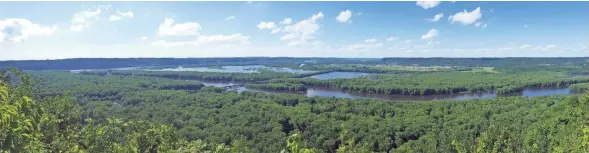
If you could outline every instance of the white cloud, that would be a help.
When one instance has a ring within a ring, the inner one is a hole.
[[[465,25],[469,25],[474,23],[482,17],[482,13],[480,11],[480,7],[477,7],[476,9],[470,12],[469,13],[466,9],[462,12],[457,13],[449,17],[449,19],[452,23],[457,22],[459,22]]]
[[[437,6],[442,2],[440,1],[417,1],[416,4],[417,5],[425,9],[433,8]]]
[[[477,22],[476,24],[475,22],[475,27],[477,27],[486,28],[487,26],[487,24],[482,24],[484,23]]]
[[[109,18],[110,21],[116,21],[124,19],[132,18],[134,15],[132,11],[125,12],[121,12],[117,11],[118,12],[114,15],[111,15]]]
[[[366,38],[365,43],[374,43],[378,41],[374,38],[370,38],[372,39],[367,39]]]
[[[348,10],[346,10],[341,12],[340,12],[338,16],[336,18],[337,21],[341,23],[347,23],[345,22],[351,23],[352,11]]]
[[[0,20],[0,43],[5,41],[16,42],[21,42],[27,39],[32,36],[49,36],[56,32],[57,27],[56,25],[50,26],[46,26],[32,23],[29,19],[13,18],[8,18],[10,19]]]
[[[163,23],[159,25],[158,31],[158,35],[163,36],[171,36],[192,35],[198,35],[201,28],[201,26],[199,23],[195,22],[177,23],[173,23],[176,22],[172,19],[168,18],[166,18]]]
[[[145,37],[141,37],[140,40],[145,40],[150,39],[148,37],[144,36]]]
[[[523,44],[525,45],[520,46],[520,49],[524,49],[532,47],[532,46],[528,44]]]
[[[282,30],[279,28],[275,28],[274,30],[273,28],[271,32],[272,34],[280,32]]]
[[[287,33],[282,38],[281,36],[281,40],[286,40],[290,42],[287,44],[294,45],[298,45],[303,43],[307,43],[310,40],[314,39],[315,35],[317,34],[320,27],[319,26],[318,20],[323,18],[324,16],[322,12],[318,12],[320,13],[314,14],[309,18],[304,20],[302,20],[292,25],[285,26],[281,31]]]
[[[117,15],[111,15],[109,18],[110,21],[117,21],[122,20],[122,17]]]
[[[291,34],[287,34],[281,37],[280,39],[283,40],[291,40],[297,38],[299,34],[297,33],[289,33]]]
[[[276,24],[273,22],[261,22],[256,26],[260,29],[272,29],[276,28]]]
[[[404,43],[412,43],[412,40],[410,39],[406,40],[405,39]]]
[[[421,39],[424,40],[431,39],[438,36],[438,31],[435,29],[430,29],[427,33],[421,36]]]
[[[438,13],[440,14],[436,14],[432,19],[425,19],[432,22],[437,22],[438,21],[444,16],[443,13]]]
[[[397,37],[389,37],[385,40],[390,41],[392,41],[400,39]]]
[[[235,16],[229,16],[224,19],[226,20],[232,20],[236,18]]]
[[[286,18],[282,20],[279,24],[286,25],[288,25],[292,23],[292,19],[290,18]]]
[[[323,18],[325,16],[321,13],[323,12],[318,12],[320,13],[314,14],[312,15],[311,20],[314,22],[319,19]]]
[[[80,31],[88,27],[94,22],[99,20],[100,15],[102,12],[103,7],[99,6],[99,7],[92,9],[75,13],[72,18],[71,23],[70,30],[75,31]],[[110,8],[110,6],[105,8],[106,9]]]

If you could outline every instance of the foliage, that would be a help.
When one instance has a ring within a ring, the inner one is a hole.
[[[412,102],[399,102],[364,99],[348,99],[309,97],[246,91],[239,93],[214,87],[205,87],[199,82],[140,76],[108,76],[84,75],[50,71],[31,73],[40,82],[33,87],[33,82],[17,70],[10,73],[2,73],[0,81],[0,152],[258,152],[402,152],[589,152],[589,115],[587,108],[589,93],[581,96],[550,96],[529,98],[519,97],[503,97],[481,100]],[[557,86],[585,82],[587,78],[567,78],[566,72],[543,71],[505,72],[498,69],[499,73],[433,72],[426,74],[394,74],[352,79],[321,80],[272,76],[270,81],[259,85],[270,87],[319,85],[355,91],[391,93],[391,91],[413,94],[434,93],[450,93],[464,91],[476,91],[494,89],[506,94],[517,90],[521,87]],[[7,76],[21,76],[16,82]]]
[[[536,58],[526,57],[511,57],[509,58],[383,58],[378,62],[384,63],[404,65],[410,65],[433,66],[458,66],[481,67],[496,67],[519,66],[546,65],[552,65],[575,64],[583,64],[587,63],[588,57],[546,57],[542,58],[534,57]]]
[[[196,72],[192,71],[190,72],[186,71],[182,72],[151,71],[96,71],[85,71],[80,74],[93,75],[101,75],[103,76],[108,74],[112,75],[123,76],[136,76],[157,77],[174,79],[193,80],[199,80],[222,81],[261,81],[270,79],[275,78],[292,77],[297,75],[289,73],[282,73],[267,71],[260,73],[231,73],[209,72]]]
[[[579,92],[583,92],[589,90],[589,83],[582,83],[578,84],[574,84],[568,87],[574,90]]]
[[[491,73],[472,73],[450,72],[440,72],[424,74],[401,74],[375,75],[368,77],[364,77],[348,79],[339,79],[321,80],[306,78],[273,79],[268,81],[270,83],[280,83],[303,84],[307,86],[317,86],[334,88],[351,91],[370,93],[393,94],[416,95],[449,94],[464,92],[474,92],[487,91],[497,89],[502,94],[512,93],[521,91],[525,87],[538,87],[536,88],[549,87],[564,86],[577,83],[589,82],[589,78],[567,78],[566,74],[557,72],[541,71],[532,71],[530,72],[522,72],[515,74]]]

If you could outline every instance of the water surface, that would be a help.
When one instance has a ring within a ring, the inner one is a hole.
[[[497,97],[494,91],[489,91],[474,93],[441,94],[419,96],[405,95],[395,94],[391,95],[383,94],[378,94],[364,93],[344,91],[335,89],[331,89],[318,87],[312,87],[308,88],[306,92],[302,93],[279,91],[257,90],[252,90],[243,87],[237,90],[238,92],[245,91],[261,91],[265,93],[275,94],[279,93],[286,94],[294,94],[303,95],[307,97],[332,97],[339,98],[362,99],[376,99],[381,100],[404,101],[424,101],[447,100],[459,100],[482,99],[489,99]],[[561,95],[568,95],[581,94],[580,92],[576,92],[570,89],[565,87],[566,88],[531,88],[523,90],[521,93],[511,96],[534,97],[542,96]]]
[[[326,73],[310,76],[307,78],[312,78],[321,80],[336,79],[340,78],[345,79],[356,78],[369,75],[369,73],[353,72],[328,72],[330,73]]]
[[[315,72],[317,71],[313,71],[298,69],[294,69],[283,67],[269,67],[262,65],[247,65],[243,66],[221,66],[220,68],[204,67],[180,67],[174,68],[152,69],[145,69],[148,71],[186,71],[207,72],[211,72],[232,73],[260,73],[259,69],[260,70],[262,69],[270,71],[286,73],[299,74],[310,73]]]

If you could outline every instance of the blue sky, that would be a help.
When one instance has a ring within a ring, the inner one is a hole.
[[[437,2],[433,1],[425,2],[253,2],[0,2],[0,60],[49,59],[88,57],[214,57],[259,56],[327,57],[491,57],[587,56],[589,43],[589,2]]]

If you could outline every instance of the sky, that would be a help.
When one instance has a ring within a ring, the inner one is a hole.
[[[371,2],[280,2],[243,1],[239,2],[0,2],[0,60],[35,60],[75,58],[180,57],[247,57],[258,56],[281,57],[347,57],[370,58],[395,57],[585,57],[589,55],[589,2],[469,2],[465,1]]]

